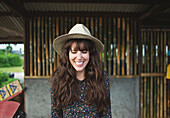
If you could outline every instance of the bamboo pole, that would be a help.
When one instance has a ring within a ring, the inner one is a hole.
[[[137,64],[136,57],[137,59],[136,52],[137,48],[136,47],[137,35],[136,36],[137,32],[137,28],[136,21],[134,21],[134,58],[133,56],[134,60],[134,63],[133,61],[134,67],[134,75],[137,75]]]
[[[125,75],[125,18],[122,18],[122,75]]]
[[[99,20],[99,38],[102,42],[103,37],[102,39],[102,17],[100,17]],[[100,55],[100,59],[102,60],[103,63],[102,52]]]
[[[160,95],[160,117],[162,118],[163,116],[163,77],[159,78],[161,79],[160,92],[161,90]],[[163,72],[163,62],[164,64],[163,59],[163,54],[162,56],[163,48],[163,39],[164,41],[163,36],[163,32],[161,32],[161,40],[160,38],[161,42],[161,45],[160,43],[161,49],[161,59],[160,57],[161,61],[160,64],[161,64],[160,68],[161,70],[159,71]]]
[[[64,27],[64,33],[67,34],[68,32],[68,25],[67,21],[68,23],[68,18],[66,16],[65,18],[64,21],[65,19],[64,24],[65,24]]]
[[[56,56],[53,46],[53,42],[55,38],[55,33],[56,33],[55,29],[56,25],[56,17],[52,17],[52,22],[53,20],[52,25],[52,50],[51,48],[52,54],[52,73],[51,73],[52,75],[55,69],[55,66],[54,66],[56,62]]]
[[[59,17],[57,17],[56,22],[56,34],[58,38],[59,35]],[[60,57],[58,53],[57,55],[57,65],[55,66],[56,68],[59,64],[59,61]]]
[[[144,118],[144,88],[143,90],[144,86],[144,81],[143,76],[142,78],[140,74],[140,101],[141,99],[140,103],[141,107],[140,105],[140,118]],[[144,33],[142,30],[141,35],[141,45],[143,45],[144,41]],[[141,50],[142,60],[143,58],[143,53],[144,53],[142,49]],[[143,68],[143,60],[141,65],[142,65]],[[139,73],[141,73],[140,71]],[[139,44],[140,46],[140,43]],[[142,71],[143,71],[143,70],[142,69]]]
[[[167,95],[167,91],[166,87],[167,89],[166,82],[166,77],[165,75],[163,79],[164,81],[164,112],[163,110],[164,114],[164,117],[166,118],[167,117],[166,113],[167,115],[167,106],[166,101],[167,103],[166,99]],[[167,41],[166,43],[167,35],[166,36],[167,32],[165,30],[164,32],[164,47],[163,45],[164,49],[164,56],[165,54],[164,59],[164,74],[166,71],[166,45]]]
[[[52,18],[50,16],[49,19],[49,30],[48,28],[49,32],[49,73],[50,71],[49,75],[52,75],[52,29],[51,31],[52,27],[51,29],[52,22]]]
[[[93,17],[91,17],[90,20],[90,24],[91,34],[94,35],[94,26]]]
[[[117,18],[117,30],[118,40],[117,41],[118,45],[117,50],[118,50],[117,55],[117,74],[120,75],[120,68],[121,70],[120,63],[120,55],[121,57],[120,52],[120,18]]]
[[[89,17],[86,17],[86,25],[88,29],[89,27]]]
[[[111,65],[112,67],[111,62],[111,18],[107,19],[109,20],[108,23],[107,27],[108,25],[108,72],[110,76],[111,74],[111,67],[112,69]]]
[[[46,64],[46,75],[49,76],[49,59],[48,61],[49,57],[49,51],[48,47],[49,49],[48,42],[48,17],[46,17],[45,20],[45,52],[46,56],[45,54],[46,58],[45,56]]]
[[[104,18],[104,70],[107,71],[107,21],[106,20],[108,19]]]
[[[117,46],[116,39],[116,33],[117,35],[116,30],[116,18],[113,18],[113,75],[116,75],[116,44]]]
[[[42,46],[42,75],[45,76],[45,59],[44,46],[45,45],[44,42],[44,25],[45,21],[44,23],[44,17],[42,17],[41,22],[41,30],[42,40],[41,38],[42,42],[41,44]]]
[[[98,38],[99,38],[98,33],[99,23],[98,22],[98,18],[94,18],[95,20],[95,37]]]
[[[36,59],[37,55],[37,53],[36,55],[37,51],[36,49],[37,47],[36,41],[37,43],[36,38],[36,18],[34,18],[34,74],[36,77],[37,73],[37,65],[36,67],[37,63],[37,57]]]
[[[40,43],[41,45],[40,40],[40,17],[38,17],[37,20],[37,56],[38,70],[37,68],[38,72],[38,76],[42,75],[41,74],[41,60],[40,57],[41,59],[41,54],[40,49],[41,51],[40,47]]]
[[[160,80],[158,76],[157,79],[157,118],[160,118],[160,108],[159,110],[160,104],[160,85],[159,87],[160,83]],[[157,68],[158,66],[158,72],[160,72],[159,69],[160,65],[159,61],[160,55],[160,50],[159,52],[160,47],[159,40],[159,30],[157,33],[157,38],[158,52],[157,65],[158,63]]]
[[[54,24],[53,29],[53,41],[54,43],[54,39],[56,38],[56,31],[57,33],[56,29],[57,30],[56,26],[57,22],[56,18],[57,20],[56,16],[53,20],[54,20],[53,26]],[[55,50],[54,49],[53,47],[53,55],[54,61],[53,59],[54,65],[53,63],[54,66],[53,68],[55,72],[56,69],[57,63],[57,55]]]
[[[75,19],[77,18],[73,17],[72,18],[72,26],[76,25],[75,24]]]
[[[33,76],[33,56],[32,58],[33,52],[33,39],[32,34],[33,36],[32,32],[33,26],[32,21],[33,23],[32,18],[29,23],[31,24],[29,25],[30,31],[30,35],[29,33],[30,37],[30,76]]]
[[[152,50],[150,48],[150,37],[149,36],[150,34],[147,30],[146,33],[147,31],[146,42],[147,47],[146,50],[146,72],[148,73],[150,70],[150,52],[148,51]],[[147,99],[146,104],[147,102],[146,106],[146,110],[147,118],[149,118],[150,114],[150,109],[149,108],[150,104],[149,106],[150,102],[150,98],[149,93],[150,95],[150,90],[149,85],[150,87],[149,81],[150,83],[149,77],[145,78],[147,79],[147,83],[146,81],[147,86],[147,90],[146,93],[147,91],[146,101]]]
[[[126,33],[127,38],[126,36],[127,44],[126,42],[127,46],[127,75],[130,75],[130,46],[129,42],[130,38],[129,33],[129,18],[127,18],[127,33],[126,31],[127,35]]]
[[[133,73],[133,68],[134,64],[133,62],[134,56],[134,52],[133,54],[134,50],[133,52],[134,48],[133,42],[134,38],[133,34],[134,32],[134,22],[132,18],[130,20],[130,63],[129,67],[130,71],[130,75],[134,74]]]
[[[151,80],[150,85],[151,89],[150,87],[150,118],[153,118],[153,78],[151,75]],[[151,51],[151,56],[150,54],[151,62],[150,60],[151,64],[151,72],[153,72],[153,45],[154,47],[153,40],[153,32],[151,32],[151,41],[150,45],[151,49],[150,47]]]
[[[143,107],[144,111],[143,109],[144,113],[144,116],[143,114],[144,118],[146,118],[147,112],[147,108],[146,104],[147,98],[146,100],[147,94],[146,90],[147,91],[146,89],[147,79],[148,78],[144,77],[144,109]],[[146,36],[146,32],[144,32],[144,40],[145,50],[144,54],[145,52],[144,66],[144,71],[146,74],[147,70],[147,66],[146,61],[147,63],[147,59],[146,56],[147,58],[146,54],[147,56],[146,51],[147,53],[146,48],[146,44],[147,46],[146,39],[147,41]]]
[[[147,79],[148,78],[144,77],[144,118],[148,117],[147,116]]]
[[[156,73],[157,66],[155,65],[157,64],[156,61],[156,54],[157,56],[156,49],[156,40],[157,36],[155,31],[153,31],[153,52],[154,54],[153,61],[154,59],[153,64],[153,72]],[[156,100],[157,96],[157,93],[156,95],[157,91],[157,86],[156,88],[157,84],[156,81],[157,83],[157,77],[152,77],[154,78],[153,82],[154,80],[154,94],[153,98],[154,96],[153,100],[154,98],[153,109],[153,117],[156,118],[156,109],[157,107],[156,108],[157,104]]]

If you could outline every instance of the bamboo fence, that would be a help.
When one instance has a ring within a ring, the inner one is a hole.
[[[96,37],[103,42],[105,48],[100,57],[103,63],[104,70],[108,72],[110,78],[131,78],[140,77],[140,118],[168,118],[167,114],[170,107],[166,104],[170,96],[167,91],[167,81],[165,77],[166,67],[168,63],[167,50],[168,46],[169,48],[170,41],[167,39],[170,38],[170,30],[162,29],[141,29],[141,31],[138,31],[138,24],[134,18],[126,17],[46,17],[38,17],[38,16],[30,19],[27,26],[29,30],[27,30],[26,35],[29,41],[29,64],[28,69],[29,71],[26,78],[33,77],[33,78],[44,77],[48,77],[52,75],[59,63],[60,56],[54,51],[52,43],[55,38],[60,35],[65,34],[77,23],[82,23],[86,25],[90,30],[92,35]],[[139,47],[142,46],[141,55],[139,55]],[[142,69],[140,74],[138,70],[142,65]],[[141,33],[141,37],[137,37],[139,32]],[[139,66],[139,59],[143,60]],[[141,43],[139,45],[139,39]]]

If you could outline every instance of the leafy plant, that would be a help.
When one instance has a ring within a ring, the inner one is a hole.
[[[0,72],[0,86],[2,86],[2,83],[6,81],[8,81],[9,77],[8,73]]]

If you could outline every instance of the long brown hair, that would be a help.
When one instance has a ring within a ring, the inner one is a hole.
[[[99,58],[99,53],[92,42],[88,40],[79,40],[74,39],[67,41],[64,46],[63,46],[60,60],[60,64],[56,71],[54,72],[52,80],[52,89],[54,93],[54,99],[56,107],[57,108],[54,109],[59,110],[63,107],[69,106],[75,102],[80,102],[79,100],[79,96],[76,94],[81,90],[77,89],[79,85],[79,83],[76,77],[76,71],[72,66],[70,63],[69,58],[69,50],[71,49],[71,45],[75,42],[77,47],[77,50],[86,50],[90,52],[90,58],[85,70],[85,84],[87,92],[86,93],[85,100],[88,105],[96,105],[99,112],[106,111],[107,107],[109,107],[110,103],[110,99],[108,95],[107,96],[107,91],[105,85],[105,76],[102,69],[102,63],[100,59]]]

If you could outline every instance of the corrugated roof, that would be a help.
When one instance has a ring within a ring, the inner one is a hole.
[[[8,6],[3,3],[0,3],[0,12],[10,12],[10,11],[9,7],[6,7]]]
[[[114,14],[119,15],[119,14],[123,15],[128,14],[127,16],[131,14],[131,16],[135,16],[141,19],[145,19],[140,23],[152,23],[152,22],[157,20],[157,22],[163,21],[165,21],[161,23],[169,23],[170,15],[170,6],[168,3],[159,1],[160,0],[151,0],[147,2],[145,1],[142,2],[137,0],[136,1],[126,0],[114,1],[108,0],[110,1],[101,0],[98,2],[97,0],[95,1],[85,0],[81,1],[75,0],[70,0],[68,3],[67,0],[41,0],[16,0],[18,1],[11,0],[5,1],[5,0],[0,2],[0,40],[5,38],[12,37],[20,37],[24,38],[24,18],[35,15],[33,16],[48,14],[55,15],[55,11],[57,13],[69,13],[76,13],[80,12],[87,13],[100,13],[98,14],[103,13],[103,15],[106,13],[114,15]]]
[[[109,4],[91,3],[25,3],[24,6],[25,7],[27,11],[36,12],[45,12],[43,11],[49,12],[53,11],[62,12],[115,12],[132,13],[140,13],[144,11],[148,8],[149,5],[139,4]]]

